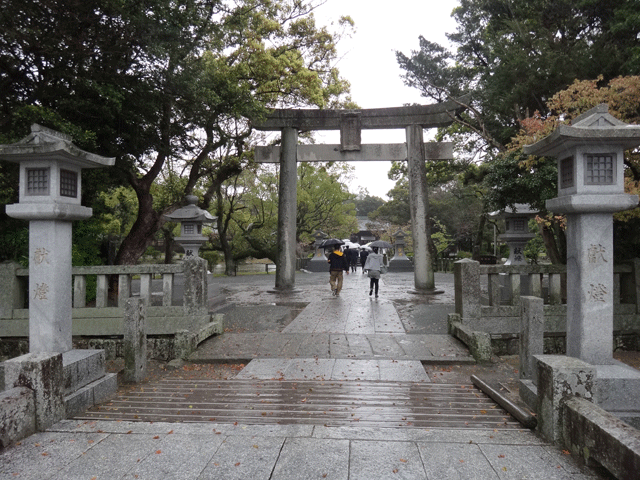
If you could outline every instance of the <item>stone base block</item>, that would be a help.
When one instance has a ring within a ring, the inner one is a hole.
[[[640,431],[640,412],[624,412],[612,411],[611,414],[618,418],[632,427]]]
[[[394,258],[389,261],[388,270],[390,272],[414,272],[414,266],[410,259],[406,257],[398,259]]]
[[[474,331],[468,326],[460,322],[453,320],[457,317],[457,315],[453,317],[451,315],[448,324],[448,330],[451,335],[457,338],[465,344],[469,348],[470,352],[475,360],[480,363],[490,361],[492,356],[491,340],[489,334],[484,332]]]
[[[597,373],[595,403],[606,411],[629,411],[640,412],[640,376],[640,372],[624,364],[617,364],[615,365],[598,365],[594,366]]]
[[[320,259],[316,260],[316,256],[307,263],[306,270],[312,272],[323,272],[327,273],[327,278],[329,274],[329,265],[326,259]]]
[[[537,411],[538,417],[538,428],[543,437],[550,442],[559,443],[562,438],[562,408],[566,400],[576,396],[593,402],[595,394],[596,374],[595,367],[576,358],[556,355],[535,355],[538,371],[538,407]]]
[[[24,387],[16,387],[0,393],[0,451],[4,448],[9,446],[36,432],[36,420],[34,392],[28,388]]]
[[[43,431],[55,423],[64,418],[63,388],[64,382],[63,374],[62,353],[30,353],[25,355],[8,360],[4,362],[5,378],[5,388],[26,387],[34,393],[37,431]]]
[[[523,380],[525,379],[519,381],[519,395],[522,400],[530,408],[535,412],[539,411],[538,410],[538,390],[536,385],[530,380]]]
[[[67,395],[87,385],[104,376],[105,370],[105,352],[102,350],[84,350],[74,349],[62,354],[64,377],[64,393]]]
[[[117,374],[113,373],[104,375],[102,378],[98,379],[70,394],[65,396],[64,400],[66,417],[68,418],[80,413],[96,404],[107,401],[115,395],[117,388]]]

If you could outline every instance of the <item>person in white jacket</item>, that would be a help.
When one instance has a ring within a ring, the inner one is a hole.
[[[382,254],[378,253],[378,248],[373,247],[373,252],[368,255],[364,266],[364,270],[366,270],[370,279],[370,290],[369,295],[371,296],[374,292],[375,288],[375,297],[378,298],[379,286],[379,281],[383,263],[383,258]]]

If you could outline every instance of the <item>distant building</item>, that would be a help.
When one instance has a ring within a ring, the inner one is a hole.
[[[356,219],[357,219],[359,231],[357,233],[351,234],[350,239],[353,242],[362,245],[369,243],[369,242],[377,240],[377,238],[371,231],[367,229],[367,223],[371,223],[370,222],[369,218],[365,216],[357,216]]]

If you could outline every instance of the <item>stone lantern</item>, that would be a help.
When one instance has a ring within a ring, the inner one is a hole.
[[[307,265],[307,270],[314,272],[324,272],[328,271],[327,258],[326,259],[324,248],[322,248],[322,244],[328,236],[327,234],[319,230],[317,230],[314,235],[315,240],[313,245],[315,250],[314,255],[311,259]]]
[[[187,205],[174,211],[170,214],[163,215],[167,220],[181,224],[181,236],[174,239],[183,248],[185,253],[185,257],[198,257],[199,249],[208,239],[202,232],[203,224],[215,222],[216,218],[207,211],[197,207],[198,197],[193,195],[186,196]]]
[[[498,214],[505,219],[505,230],[504,234],[499,235],[498,239],[504,242],[508,245],[510,253],[505,265],[527,265],[524,253],[524,249],[529,240],[535,237],[534,233],[530,231],[528,224],[529,220],[535,218],[538,212],[531,209],[529,205],[525,204],[515,204],[513,208],[507,208]]]
[[[86,168],[97,168],[114,165],[116,159],[103,157],[83,151],[74,145],[70,137],[59,132],[34,124],[29,135],[17,143],[0,146],[0,159],[19,163],[19,203],[6,206],[6,213],[11,217],[29,221],[29,347],[31,353],[55,352],[64,353],[72,349],[72,221],[88,219],[92,214],[92,209],[81,205],[81,169]]]
[[[390,271],[414,271],[414,266],[410,259],[406,256],[405,251],[406,242],[404,232],[400,230],[393,234],[395,255],[389,262],[388,269]]]
[[[567,215],[567,354],[595,365],[613,364],[612,352],[614,289],[613,266],[613,213],[637,207],[639,196],[624,194],[623,167],[624,151],[640,145],[640,126],[623,123],[609,114],[607,105],[602,104],[577,117],[570,126],[561,124],[553,133],[536,143],[523,148],[526,154],[558,157],[558,197],[547,201],[545,206],[551,211]]]

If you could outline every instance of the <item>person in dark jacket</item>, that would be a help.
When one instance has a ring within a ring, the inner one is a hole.
[[[367,257],[369,254],[369,252],[364,247],[360,253],[360,261],[362,268],[363,272],[362,272],[364,275],[366,270],[365,270],[364,266],[366,262]]]
[[[356,272],[359,253],[358,253],[357,249],[353,248],[348,248],[345,252],[351,271],[352,272]]]
[[[330,284],[333,296],[339,296],[343,283],[343,271],[349,274],[349,266],[348,261],[344,253],[340,251],[340,246],[335,244],[334,251],[328,256],[328,262],[330,265]]]

